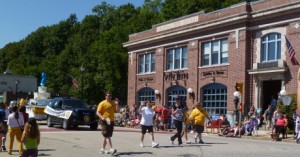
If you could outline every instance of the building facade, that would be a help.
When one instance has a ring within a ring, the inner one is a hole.
[[[12,100],[14,100],[28,97],[28,95],[33,95],[34,91],[37,91],[37,78],[32,76],[26,76],[10,74],[0,74],[0,94],[1,98],[0,101],[4,101],[8,103]]]
[[[234,102],[236,90],[240,91],[239,101],[242,105],[243,112],[247,112],[251,105],[265,110],[272,100],[277,98],[280,91],[285,90],[287,94],[297,93],[297,76],[298,66],[292,64],[286,44],[286,37],[295,51],[295,59],[300,60],[300,0],[263,0],[255,2],[245,2],[217,11],[208,13],[200,12],[155,25],[149,30],[130,35],[129,41],[123,44],[129,50],[128,71],[128,105],[132,106],[148,99],[154,102],[159,106],[163,104],[172,105],[176,97],[180,97],[182,103],[190,107],[197,101],[201,102],[210,114],[229,114],[238,109]]]

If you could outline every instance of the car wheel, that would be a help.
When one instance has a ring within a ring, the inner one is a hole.
[[[47,126],[49,127],[53,127],[53,124],[51,122],[51,117],[49,115],[47,118]]]
[[[73,129],[78,129],[78,125],[73,125]]]
[[[97,130],[98,126],[98,123],[93,123],[91,124],[90,125],[90,129],[93,130]]]
[[[69,121],[67,119],[63,119],[63,126],[62,124],[63,129],[67,130],[70,129]]]

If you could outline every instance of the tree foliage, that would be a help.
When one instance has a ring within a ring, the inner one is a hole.
[[[30,34],[24,39],[18,42],[7,44],[4,48],[0,49],[0,71],[11,70],[14,74],[35,76],[40,79],[41,72],[46,72],[48,76],[46,85],[53,96],[71,96],[80,97],[83,88],[83,96],[86,101],[91,104],[97,103],[104,98],[104,92],[109,90],[125,104],[127,97],[127,75],[128,55],[127,50],[123,48],[122,43],[127,42],[130,34],[146,30],[151,29],[152,25],[193,13],[201,11],[211,11],[225,7],[242,1],[240,0],[145,0],[143,6],[136,8],[130,3],[116,7],[104,2],[92,8],[93,14],[87,16],[79,23],[75,14],[71,14],[67,19],[59,22],[50,26],[42,26]],[[74,76],[81,86],[77,89],[72,87],[70,75]],[[80,71],[81,64],[85,66],[85,71]]]

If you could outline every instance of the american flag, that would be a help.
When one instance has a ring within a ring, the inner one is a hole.
[[[286,44],[288,51],[290,59],[293,65],[300,65],[296,58],[295,57],[295,51],[287,38],[288,37],[285,37],[286,41]]]
[[[79,85],[76,79],[70,74],[71,79],[72,83],[72,86],[76,88],[79,88]]]

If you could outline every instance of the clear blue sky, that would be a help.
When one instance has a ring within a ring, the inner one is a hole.
[[[101,3],[103,0],[1,0],[0,5],[0,49],[10,42],[16,42],[26,38],[29,34],[33,32],[42,26],[46,26],[59,23],[60,21],[65,20],[72,14],[75,13],[79,22],[87,15],[92,14],[92,8],[97,5]],[[116,7],[124,4],[131,3],[136,7],[141,6],[145,0],[105,0],[109,4],[116,6]]]

